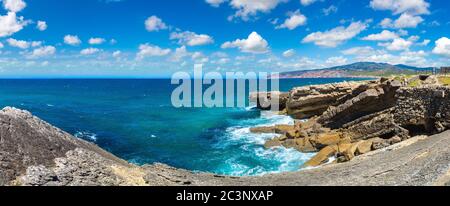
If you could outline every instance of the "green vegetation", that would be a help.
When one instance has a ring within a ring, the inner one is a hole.
[[[448,86],[450,85],[450,76],[439,76],[438,79],[441,84]]]
[[[416,78],[418,79],[413,80],[407,83],[409,84],[406,86],[413,87],[417,87],[422,85],[420,84],[422,84],[420,79]]]

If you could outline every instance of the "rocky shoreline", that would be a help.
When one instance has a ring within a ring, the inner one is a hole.
[[[279,96],[284,104],[284,113],[303,119],[308,118],[308,121],[297,121],[295,125],[277,125],[272,127],[252,128],[252,132],[267,133],[277,133],[281,136],[265,143],[267,147],[279,146],[292,147],[304,152],[318,152],[305,166],[312,168],[299,171],[252,177],[232,177],[203,173],[197,173],[160,164],[139,166],[126,162],[93,144],[77,138],[45,122],[26,111],[8,107],[0,111],[0,185],[63,186],[92,185],[114,186],[125,185],[153,186],[196,185],[245,185],[249,186],[268,185],[409,185],[450,185],[450,131],[446,131],[450,126],[450,88],[431,80],[426,77],[420,87],[407,87],[409,81],[382,79],[376,81],[354,82],[297,88]],[[329,161],[330,157],[335,163],[314,167]]]
[[[281,135],[265,143],[266,148],[281,146],[293,148],[305,153],[318,152],[312,159],[305,163],[304,167],[314,167],[329,162],[330,158],[334,157],[334,162],[338,163],[350,161],[356,156],[387,147],[406,140],[417,135],[433,135],[444,131],[450,128],[450,88],[440,84],[435,76],[422,76],[409,79],[392,79],[382,78],[378,80],[358,82],[349,82],[321,85],[316,85],[294,88],[289,92],[272,94],[260,93],[251,95],[251,100],[257,103],[260,109],[268,109],[260,105],[268,105],[263,102],[258,102],[257,98],[263,95],[268,97],[266,101],[271,101],[270,96],[280,96],[282,113],[290,116],[298,120],[302,119],[305,121],[296,121],[295,125],[277,125],[270,127],[254,128],[250,130],[255,133],[276,133]],[[421,86],[417,87],[408,86],[409,82],[419,80]]]

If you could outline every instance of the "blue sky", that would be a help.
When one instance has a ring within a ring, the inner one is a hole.
[[[385,62],[395,64],[406,64],[416,66],[440,66],[450,64],[450,7],[450,3],[441,0],[167,0],[0,0],[0,77],[136,77],[167,76],[177,71],[191,71],[195,63],[203,63],[206,71],[284,71],[321,68],[363,61]]]

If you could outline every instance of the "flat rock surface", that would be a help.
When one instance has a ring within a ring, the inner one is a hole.
[[[12,108],[6,108],[0,111],[0,185],[147,185],[210,185],[214,186],[223,185],[448,185],[450,181],[450,131],[428,137],[416,137],[384,149],[360,156],[351,161],[346,163],[326,165],[319,168],[307,169],[297,172],[284,173],[253,177],[228,177],[204,173],[197,173],[160,164],[137,166],[126,162],[103,150],[95,145],[74,137],[54,127],[25,111]]]

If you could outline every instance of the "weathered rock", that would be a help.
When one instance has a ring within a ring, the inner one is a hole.
[[[368,153],[369,152],[372,150],[372,146],[373,142],[369,140],[364,140],[360,142],[358,143],[360,144],[358,144],[355,152],[359,155]]]
[[[339,99],[350,93],[354,89],[363,83],[357,82],[345,82],[343,83],[330,84],[322,85],[317,85],[301,87],[295,88],[290,91],[289,96],[286,107],[287,109],[287,113],[295,118],[299,119],[303,119],[308,118],[319,115],[326,111],[329,106],[336,105]]]
[[[393,109],[389,109],[375,114],[366,116],[344,125],[345,131],[351,136],[354,141],[370,139],[376,137],[382,137],[388,139],[394,136],[399,136],[407,139],[409,132],[395,123],[394,117],[392,113]]]
[[[330,157],[334,156],[336,154],[337,150],[338,149],[334,146],[327,146],[321,150],[312,158],[304,164],[304,167],[315,167],[328,162]]]
[[[312,145],[309,138],[299,138],[295,140],[296,143],[296,147],[295,148],[300,151],[306,153],[317,152],[318,150],[317,148]]]
[[[380,84],[371,84],[363,85],[355,90],[365,90],[354,97],[348,100],[344,103],[334,107],[331,107],[320,116],[317,121],[327,127],[334,128],[340,128],[344,125],[355,120],[359,118],[391,108],[395,105],[396,101],[395,96],[396,90],[400,88],[401,84],[397,81],[387,81]]]
[[[395,108],[394,117],[396,123],[409,130],[413,135],[420,134],[435,133],[443,131],[450,128],[450,88],[441,86],[425,86],[427,87],[405,88],[400,89],[397,93],[397,103]]]
[[[281,111],[285,109],[286,108],[286,104],[288,100],[289,95],[290,94],[277,91],[274,91],[270,92],[257,92],[251,93],[249,97],[250,101],[251,102],[256,103],[258,109],[265,110],[272,110]]]
[[[295,134],[295,130],[294,125],[274,125],[276,126],[258,127],[250,128],[250,132],[255,133],[270,133],[281,134],[285,134],[289,132],[294,132]]]

